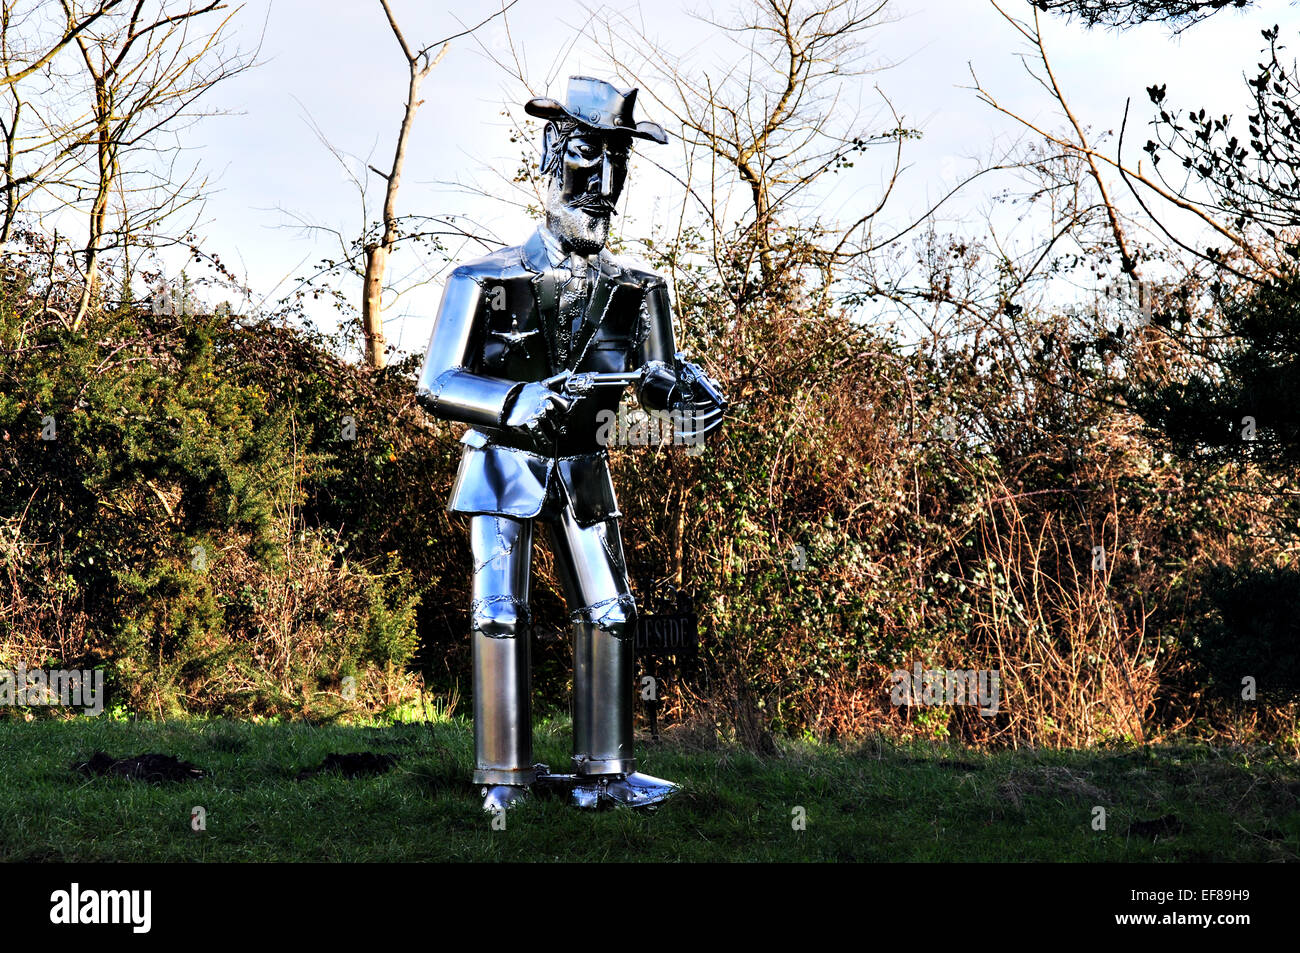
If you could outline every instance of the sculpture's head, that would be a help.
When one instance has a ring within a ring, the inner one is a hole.
[[[529,114],[549,120],[544,132],[541,169],[547,180],[546,210],[548,226],[567,250],[586,255],[598,253],[608,239],[610,220],[623,187],[633,138],[649,139],[662,144],[668,139],[661,125],[632,119],[637,90],[620,90],[606,82],[588,77],[570,77],[566,104],[547,98],[533,99],[524,106]]]

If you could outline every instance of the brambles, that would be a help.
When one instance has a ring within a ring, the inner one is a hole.
[[[374,391],[356,370],[316,348],[315,392],[268,360],[293,334],[268,323],[243,327],[224,315],[190,313],[177,317],[137,305],[98,315],[93,337],[69,331],[59,321],[40,317],[43,300],[22,276],[7,280],[0,313],[0,567],[8,585],[0,610],[0,659],[38,664],[53,659],[106,668],[113,706],[159,715],[187,711],[321,713],[398,704],[412,694],[412,679],[403,670],[415,650],[415,610],[420,595],[399,555],[351,548],[349,540],[316,519],[313,494],[343,494],[346,468],[331,464],[341,400],[355,411]],[[392,451],[368,439],[341,445],[369,464],[368,470],[389,465]],[[340,681],[349,676],[358,684],[353,700],[340,698]],[[355,380],[351,394],[341,379]]]

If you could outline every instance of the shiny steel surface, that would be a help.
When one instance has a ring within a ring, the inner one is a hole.
[[[598,422],[617,409],[624,388],[633,385],[647,410],[672,416],[677,431],[695,443],[721,425],[727,402],[715,384],[677,352],[667,285],[661,277],[610,254],[603,246],[624,181],[632,139],[666,142],[662,127],[633,118],[637,90],[622,90],[590,77],[573,77],[566,102],[535,98],[526,108],[546,120],[542,164],[549,181],[545,222],[523,245],[505,248],[454,269],[447,281],[417,388],[417,399],[433,416],[470,425],[448,509],[470,516],[470,540],[474,563],[471,622],[474,667],[475,783],[487,786],[485,806],[511,798],[540,775],[531,752],[529,575],[534,522],[545,522],[572,620],[574,658],[574,785],[598,785],[594,803],[658,804],[675,786],[636,774],[632,743],[636,606],[631,594],[617,520],[619,512]]]
[[[507,400],[522,385],[516,382],[473,373],[465,367],[471,360],[476,319],[482,302],[482,289],[472,271],[459,267],[450,276],[446,285],[417,389],[417,399],[433,414],[443,419],[493,427],[501,422]]]
[[[513,785],[490,785],[482,787],[481,793],[484,798],[483,810],[493,814],[509,809],[526,800],[528,793],[528,787]]]
[[[556,555],[556,569],[566,593],[572,625],[574,658],[573,735],[573,770],[580,775],[622,774],[635,771],[632,741],[633,716],[636,606],[628,584],[620,535],[615,520],[586,527],[578,523],[568,506],[550,528]]]
[[[530,784],[537,774],[532,761],[530,695],[529,569],[533,532],[531,522],[492,516],[477,516],[471,519],[470,534],[474,564],[471,611],[476,769],[472,781],[479,784]]]
[[[608,782],[606,789],[607,796],[614,802],[634,807],[650,807],[658,805],[680,791],[679,786],[667,781],[640,773],[636,773],[620,779],[613,779]]]
[[[600,777],[577,777],[573,779],[570,791],[571,801],[575,806],[586,809],[594,809],[607,806],[623,805],[628,807],[653,809],[680,791],[679,786],[667,781],[639,773],[624,776]]]

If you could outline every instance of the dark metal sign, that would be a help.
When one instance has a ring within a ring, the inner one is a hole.
[[[645,601],[644,611],[638,615],[635,640],[637,654],[644,656],[694,656],[698,650],[698,619],[691,594],[673,584],[667,584],[654,590]]]
[[[692,613],[688,615],[652,615],[639,617],[636,634],[636,649],[638,654],[671,655],[682,653],[695,653],[698,649],[698,629],[696,616]]]

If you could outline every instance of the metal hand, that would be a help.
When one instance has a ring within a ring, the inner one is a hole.
[[[505,421],[506,426],[536,435],[544,434],[544,425],[558,423],[571,409],[573,400],[547,386],[546,382],[528,382],[519,392]]]
[[[675,442],[699,443],[722,426],[728,404],[728,400],[719,387],[697,364],[683,360],[679,353],[676,359],[678,386],[675,392],[677,396],[671,409],[676,429],[674,436]]]

